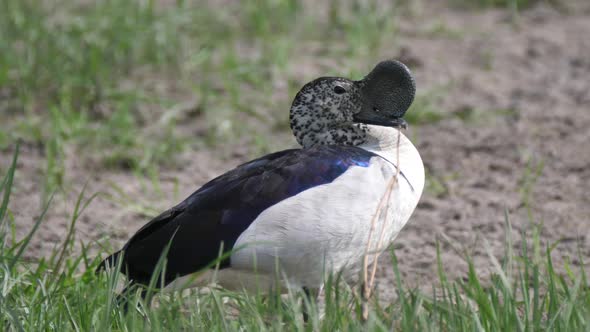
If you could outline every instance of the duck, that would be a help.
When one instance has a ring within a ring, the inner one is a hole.
[[[403,117],[413,101],[416,91],[415,81],[408,67],[396,60],[384,60],[360,81],[339,77],[320,77],[304,85],[294,98],[290,110],[290,128],[300,147],[271,153],[240,165],[206,183],[180,203],[158,215],[138,230],[121,249],[103,260],[98,269],[117,268],[127,277],[129,286],[148,286],[153,279],[155,287],[172,290],[215,284],[229,290],[257,291],[287,286],[313,290],[321,289],[330,274],[340,274],[347,282],[357,282],[368,254],[374,257],[388,248],[410,218],[420,199],[424,185],[424,166],[418,150],[403,132],[407,125]],[[395,176],[395,185],[389,188]]]

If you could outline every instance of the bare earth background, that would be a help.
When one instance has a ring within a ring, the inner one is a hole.
[[[436,241],[440,240],[443,265],[452,277],[465,277],[467,265],[461,256],[463,251],[472,256],[480,273],[491,269],[486,243],[498,257],[502,254],[506,234],[504,223],[506,212],[512,224],[514,238],[519,240],[521,232],[532,232],[539,224],[544,245],[556,245],[552,252],[556,265],[579,264],[578,254],[590,262],[590,130],[590,2],[573,1],[568,12],[542,3],[524,11],[515,18],[506,10],[473,11],[430,5],[418,8],[419,14],[401,18],[397,39],[391,45],[380,50],[378,56],[356,67],[358,73],[368,72],[379,60],[394,57],[407,63],[416,76],[419,94],[427,97],[417,99],[434,110],[438,118],[411,126],[408,133],[420,151],[427,169],[427,187],[414,216],[395,242],[401,273],[408,285],[428,289],[436,278]],[[194,145],[176,156],[173,163],[160,168],[156,181],[123,168],[107,169],[77,159],[78,150],[67,151],[64,186],[58,193],[27,254],[30,259],[46,255],[64,240],[77,196],[87,182],[86,194],[101,193],[87,208],[76,225],[76,240],[97,251],[118,249],[129,236],[158,212],[177,203],[208,180],[255,156],[258,150],[252,149],[253,138],[246,134],[241,141],[215,148]],[[40,212],[44,154],[34,144],[22,145],[13,194],[9,207],[14,215],[16,237],[21,238],[29,231]],[[337,61],[310,51],[309,55],[290,58],[290,71],[285,79],[296,79],[300,84],[323,75],[338,73]],[[273,132],[260,123],[255,134],[271,136],[271,150],[290,148],[294,143],[287,128]],[[384,255],[379,274],[379,294],[384,300],[393,295],[393,277],[388,257]],[[273,104],[275,116],[287,117],[292,96]],[[200,117],[178,127],[199,139]],[[0,150],[0,169],[6,169],[14,149],[10,147]],[[193,96],[179,93],[178,102],[190,101]],[[280,84],[272,88],[284,95],[286,90]]]

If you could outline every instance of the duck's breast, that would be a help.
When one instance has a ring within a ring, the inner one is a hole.
[[[314,287],[322,284],[326,272],[337,272],[346,270],[346,274],[356,274],[358,265],[365,253],[371,230],[373,217],[391,179],[396,173],[395,165],[379,156],[373,156],[368,167],[351,167],[332,182],[306,190],[265,210],[237,240],[231,259],[232,268],[248,270],[255,269],[263,273],[275,273],[278,264],[282,273],[288,277],[290,283],[300,286]],[[381,215],[375,223],[372,238],[372,251],[383,250],[388,246],[408,220],[417,203],[420,194],[401,173],[389,199],[389,210]],[[376,247],[382,231],[384,235],[379,248]]]

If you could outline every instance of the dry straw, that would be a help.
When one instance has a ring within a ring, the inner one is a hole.
[[[401,135],[401,129],[398,130],[396,153],[396,170],[395,175],[391,178],[371,220],[371,227],[369,233],[363,261],[363,281],[361,285],[362,313],[361,317],[364,321],[368,320],[369,310],[368,303],[371,297],[374,286],[376,272],[378,267],[378,259],[382,252],[381,247],[385,233],[385,227],[387,220],[392,191],[396,184],[398,184],[398,178],[400,170],[400,164],[399,151]],[[377,222],[381,213],[384,213],[383,221],[375,249],[373,254],[370,250]],[[369,257],[372,253],[373,257],[373,263],[369,275]]]

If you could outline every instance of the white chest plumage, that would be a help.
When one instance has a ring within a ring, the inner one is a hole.
[[[235,248],[239,248],[231,257],[232,269],[243,270],[252,270],[254,265],[257,272],[268,274],[276,273],[278,266],[291,284],[297,286],[320,287],[327,272],[342,272],[347,280],[356,279],[366,249],[373,217],[391,179],[396,174],[397,144],[389,148],[366,147],[385,158],[373,157],[368,167],[352,167],[331,183],[312,188],[279,203],[265,210],[238,239]],[[375,225],[375,233],[385,232],[380,247],[376,247],[379,234],[374,234],[370,252],[382,251],[386,249],[409,219],[419,200],[424,184],[424,168],[418,152],[403,134],[400,138],[399,165],[404,177],[400,175],[389,200],[389,212],[381,214]]]

